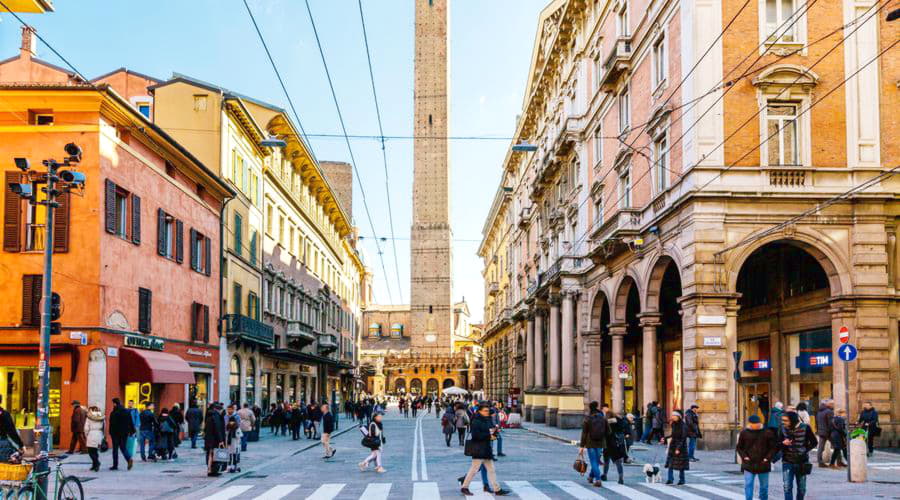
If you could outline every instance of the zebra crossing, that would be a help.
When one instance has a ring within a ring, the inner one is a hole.
[[[727,485],[743,485],[744,481],[743,477],[725,473],[708,472],[698,471],[686,471],[689,475],[709,481],[716,482]]]
[[[877,470],[887,471],[891,470],[895,470],[900,471],[900,462],[870,462],[868,465],[870,469]]]
[[[358,498],[368,500],[386,500],[390,498],[410,498],[414,500],[439,500],[443,497],[459,498],[459,487],[457,483],[441,484],[437,482],[420,481],[411,483],[405,482],[396,486],[392,482],[370,483],[360,492],[361,485],[349,485],[345,483],[327,483],[315,485],[288,484],[266,485],[256,485],[244,484],[227,486],[202,498],[206,500],[224,500],[239,499],[268,500],[293,499],[324,500]],[[600,500],[625,498],[631,500],[662,500],[676,498],[683,500],[740,500],[744,495],[708,484],[688,484],[679,488],[658,483],[653,484],[641,483],[621,485],[611,481],[604,484],[603,488],[595,488],[573,481],[561,480],[539,481],[519,481],[502,481],[505,487],[512,491],[511,497],[523,500],[549,500],[554,499]],[[484,492],[481,482],[473,482],[470,487],[475,499],[493,498],[492,494]]]

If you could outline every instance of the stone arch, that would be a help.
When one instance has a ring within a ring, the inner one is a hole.
[[[429,378],[426,383],[426,391],[425,393],[429,395],[433,393],[438,393],[439,389],[439,381],[435,378]]]
[[[735,255],[726,266],[727,290],[736,293],[738,276],[742,267],[749,257],[757,250],[770,243],[781,242],[792,245],[805,251],[818,261],[828,278],[831,296],[835,297],[853,291],[848,271],[849,267],[846,263],[829,245],[830,241],[826,242],[825,236],[808,234],[799,231],[788,237],[778,234],[757,240],[754,244],[746,245],[737,249]]]
[[[447,388],[455,386],[455,382],[452,378],[448,378],[444,380],[442,384],[442,389],[447,389]]]
[[[410,381],[409,393],[414,393],[420,395],[423,393],[423,387],[422,380],[418,378],[415,378]]]
[[[643,296],[639,285],[640,281],[633,273],[626,271],[626,273],[621,279],[616,288],[614,305],[611,309],[612,316],[612,320],[616,322],[625,322],[626,312],[629,294],[633,287],[636,291],[639,299]],[[644,310],[643,303],[640,303],[640,309]]]
[[[394,382],[394,391],[398,393],[405,393],[406,391],[406,382],[405,378],[400,377],[402,378],[397,378]]]
[[[103,411],[105,411],[107,375],[107,358],[103,349],[94,349],[89,354],[88,377],[88,393],[87,406],[96,405]]]
[[[645,296],[644,303],[647,312],[658,312],[660,292],[664,275],[669,265],[674,265],[682,283],[684,283],[679,260],[668,253],[658,255],[650,269],[645,290]]]
[[[607,317],[610,317],[610,303],[607,297],[606,292],[601,289],[594,296],[592,302],[590,318],[590,329],[598,331],[602,330],[607,326],[602,324],[602,318],[604,314],[604,308]]]

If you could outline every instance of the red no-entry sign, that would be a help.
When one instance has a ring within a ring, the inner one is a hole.
[[[849,331],[847,327],[846,326],[842,326],[839,330],[839,339],[842,344],[847,344],[849,341]]]

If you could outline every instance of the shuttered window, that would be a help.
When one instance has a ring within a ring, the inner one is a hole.
[[[239,256],[243,255],[242,250],[242,218],[240,214],[236,213],[234,215],[234,226],[233,230],[234,236],[234,252]]]
[[[9,185],[27,180],[20,171],[9,171],[5,173],[4,194],[3,237],[3,247],[6,252],[43,251],[46,243],[46,206],[39,204],[31,204],[13,192]],[[53,249],[55,253],[67,252],[69,244],[70,206],[71,194],[62,192],[56,199],[59,205],[54,212],[53,234],[54,238]],[[38,201],[46,200],[46,194],[40,189],[44,186],[40,184],[34,186],[34,195]]]
[[[41,320],[40,302],[42,295],[42,275],[23,275],[22,302],[22,325],[29,326],[40,326]]]
[[[140,198],[107,178],[104,188],[104,195],[105,227],[106,231],[128,241],[139,244],[141,240],[141,202]]]
[[[191,306],[191,321],[192,341],[208,343],[209,341],[209,306],[194,302]]]
[[[152,328],[151,317],[152,319],[152,293],[150,289],[140,288],[138,290],[139,299],[138,312],[138,331],[145,333],[150,333]]]
[[[249,257],[251,265],[255,266],[257,263],[257,247],[258,233],[253,230],[250,240]]]
[[[242,286],[238,283],[233,283],[233,307],[232,309],[234,314],[242,314]]]
[[[22,177],[21,173],[17,171],[5,171],[4,194],[4,226],[3,230],[4,246],[4,251],[11,252],[20,252],[21,240],[22,199],[11,190],[10,184],[18,183]]]
[[[175,260],[178,264],[183,261],[183,222],[162,210],[163,209],[157,209],[158,249],[158,254],[169,259]]]
[[[190,234],[190,259],[191,269],[197,272],[211,276],[211,239],[207,237],[195,229],[191,229]]]

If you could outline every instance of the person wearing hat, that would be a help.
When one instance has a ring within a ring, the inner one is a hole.
[[[754,483],[758,478],[759,486],[758,499],[767,500],[768,496],[769,476],[773,458],[778,450],[777,436],[771,428],[764,428],[762,420],[757,414],[749,416],[747,427],[740,432],[736,448],[736,452],[740,458],[742,471],[744,476],[745,500],[753,500]]]
[[[684,417],[684,421],[687,427],[688,435],[688,457],[691,462],[696,462],[700,460],[695,458],[695,453],[697,441],[702,435],[700,428],[698,411],[700,407],[696,404],[692,404],[689,410],[686,411]]]
[[[73,400],[72,404],[71,429],[72,435],[68,452],[70,454],[74,453],[77,445],[77,451],[80,453],[86,453],[86,438],[84,430],[87,417],[87,410],[81,406],[79,400]]]
[[[666,484],[672,485],[674,481],[674,470],[679,471],[679,480],[678,485],[685,485],[685,471],[689,469],[689,463],[687,441],[688,433],[686,424],[684,422],[681,411],[675,409],[671,415],[671,431],[670,440],[667,452],[667,458],[665,466],[668,470],[668,474]]]

